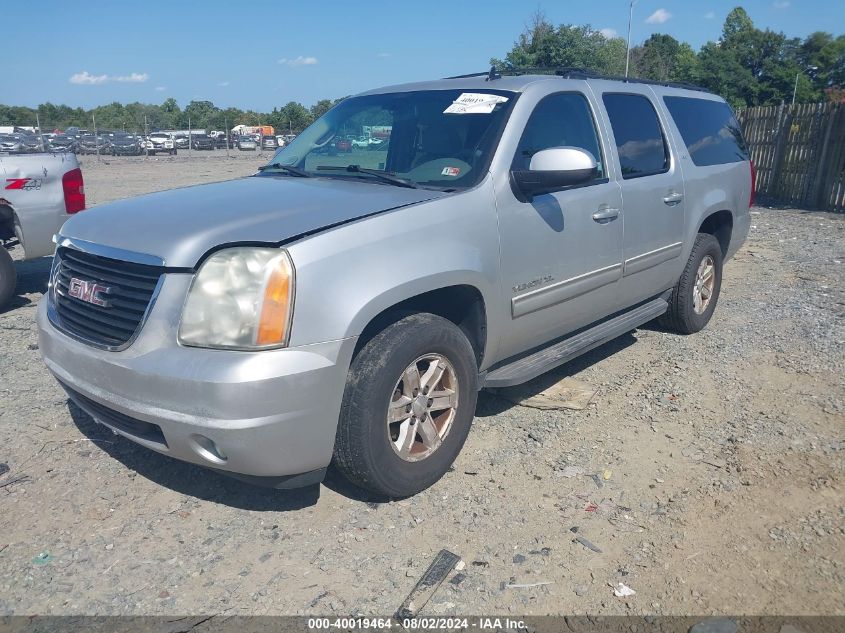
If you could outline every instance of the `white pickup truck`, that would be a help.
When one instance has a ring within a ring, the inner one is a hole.
[[[26,261],[52,254],[54,249],[53,237],[66,220],[73,214],[85,209],[85,197],[82,173],[75,155],[71,153],[0,154],[0,235],[0,310],[11,297],[16,287],[16,273],[10,250],[17,245],[21,245]]]

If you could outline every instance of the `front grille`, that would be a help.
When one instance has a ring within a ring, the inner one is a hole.
[[[105,406],[79,393],[60,381],[61,385],[76,404],[97,421],[136,437],[168,447],[160,426],[155,424],[136,419]]]
[[[71,248],[63,247],[58,249],[53,276],[54,291],[53,300],[59,328],[88,342],[107,348],[121,348],[131,341],[142,324],[143,319],[154,295],[163,271],[161,267],[116,260],[86,253]],[[79,288],[89,289],[96,288],[92,296],[87,294]],[[71,292],[72,278],[75,290]],[[97,301],[106,305],[96,305]]]

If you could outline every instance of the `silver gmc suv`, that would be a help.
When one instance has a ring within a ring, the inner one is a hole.
[[[254,482],[284,489],[319,482],[331,464],[356,485],[392,498],[414,494],[435,483],[452,464],[469,434],[479,388],[520,384],[654,318],[680,334],[697,332],[710,320],[719,297],[723,263],[735,253],[747,235],[755,175],[735,117],[723,98],[689,87],[599,77],[572,70],[552,75],[502,75],[493,72],[379,89],[346,99],[316,121],[251,178],[173,190],[99,206],[67,221],[59,234],[48,294],[39,307],[40,348],[47,365],[77,406],[114,431],[152,450]]]

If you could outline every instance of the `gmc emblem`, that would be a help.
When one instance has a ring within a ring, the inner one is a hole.
[[[97,283],[93,281],[81,280],[72,276],[69,283],[68,295],[91,304],[102,307],[109,307],[110,303],[99,295],[106,295],[112,293],[112,288]]]

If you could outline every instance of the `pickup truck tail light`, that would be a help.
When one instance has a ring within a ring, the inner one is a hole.
[[[80,168],[75,168],[65,173],[62,178],[62,181],[66,211],[70,215],[86,209],[83,176]]]
[[[753,160],[749,160],[750,168],[751,186],[750,191],[749,208],[753,206],[755,202],[756,194],[756,184],[757,174],[756,169],[754,165]]]

